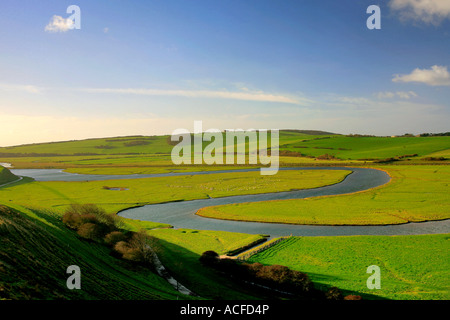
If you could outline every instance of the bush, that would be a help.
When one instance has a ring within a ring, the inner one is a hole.
[[[72,229],[78,229],[82,223],[81,216],[81,215],[75,212],[71,211],[67,211],[63,216],[62,219],[63,223]]]
[[[331,287],[325,294],[326,299],[331,300],[342,300],[343,298],[342,292],[341,292],[339,288],[335,287]]]
[[[214,266],[218,264],[219,260],[219,256],[216,252],[212,251],[205,251],[200,257],[199,259],[200,263],[206,266]]]
[[[86,239],[97,241],[102,240],[104,234],[102,228],[98,224],[92,223],[83,223],[78,229],[77,234],[82,237]]]
[[[108,214],[102,209],[92,204],[86,204],[82,205],[78,204],[72,204],[66,211],[62,218],[63,223],[65,223],[69,227],[76,230],[82,225],[86,223],[89,223],[101,225],[102,230],[105,234],[109,232],[117,230],[118,217],[114,215]]]
[[[132,237],[127,241],[121,241],[117,242],[114,246],[114,250],[122,255],[122,259],[123,258],[127,260],[149,264],[153,264],[153,251],[150,245],[151,238],[143,232],[134,233]]]
[[[362,297],[358,295],[348,295],[344,297],[344,300],[362,300]]]
[[[89,223],[98,224],[99,222],[99,221],[95,215],[91,214],[82,214],[84,215],[80,215],[80,219],[82,223],[82,224]]]
[[[127,238],[127,236],[123,233],[119,231],[112,231],[106,235],[104,239],[105,243],[110,244],[108,245],[115,246],[118,242],[122,241],[125,241]]]

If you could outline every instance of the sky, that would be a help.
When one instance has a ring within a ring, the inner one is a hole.
[[[170,134],[180,127],[192,131],[195,120],[203,120],[203,129],[300,129],[321,130],[344,134],[354,133],[387,136],[407,133],[450,132],[450,0],[316,0],[210,0],[112,1],[50,0],[34,1],[1,0],[0,5],[0,147],[30,143],[114,136]],[[366,10],[373,4],[380,8],[380,29],[368,29],[367,22],[374,12]],[[73,4],[80,9],[79,18],[66,11]]]

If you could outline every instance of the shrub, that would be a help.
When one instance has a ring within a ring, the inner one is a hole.
[[[96,216],[92,214],[82,214],[84,215],[80,215],[80,219],[82,224],[89,223],[98,224],[99,222]]]
[[[86,223],[101,224],[104,231],[106,233],[117,230],[118,221],[118,217],[114,215],[108,214],[102,209],[92,204],[72,204],[66,211],[62,218],[63,223],[64,223],[71,228],[77,230],[82,224]]]
[[[326,299],[331,300],[342,300],[343,298],[342,292],[341,292],[339,288],[335,287],[331,287],[325,294]]]
[[[103,237],[103,232],[102,228],[98,224],[92,223],[83,223],[78,229],[77,234],[82,237],[86,239],[97,241],[101,240]]]
[[[151,238],[143,232],[134,233],[132,237],[127,241],[121,241],[117,242],[114,246],[114,250],[122,255],[122,258],[133,261],[137,262],[141,262],[147,264],[153,264],[153,251],[150,245]]]
[[[337,159],[334,155],[328,154],[325,154],[318,156],[317,159],[324,160],[332,160]]]
[[[199,259],[200,263],[206,266],[216,266],[219,261],[219,255],[214,251],[205,251],[200,257]]]
[[[63,223],[72,229],[78,229],[81,224],[82,224],[81,215],[75,212],[71,211],[67,211],[63,216],[62,219]]]
[[[115,246],[117,242],[124,241],[127,239],[127,236],[123,233],[119,231],[112,231],[106,235],[104,239],[105,243],[106,243],[112,246]]]
[[[348,295],[344,297],[344,300],[362,300],[362,297],[358,295]]]

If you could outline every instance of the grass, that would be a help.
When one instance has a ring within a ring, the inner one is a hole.
[[[204,175],[194,175],[124,180],[79,182],[34,182],[24,183],[0,189],[0,203],[7,204],[11,203],[28,207],[50,209],[61,212],[72,203],[94,203],[102,207],[110,213],[115,213],[126,208],[148,204],[175,201],[199,199],[268,192],[287,191],[293,189],[312,188],[339,182],[350,172],[346,170],[330,171],[314,170],[316,171],[295,171],[291,172],[283,171],[273,176],[263,176],[256,172],[223,173]],[[114,187],[122,187],[130,189],[123,191],[113,191],[104,189],[103,186]]]
[[[0,147],[0,162],[12,163],[15,168],[60,168],[67,169],[71,168],[71,172],[107,174],[113,170],[115,174],[123,174],[135,170],[144,170],[148,173],[156,173],[181,170],[192,171],[198,170],[198,166],[190,166],[180,167],[174,166],[171,160],[171,153],[173,145],[169,144],[169,136],[141,136],[108,138],[33,144],[9,147]],[[343,162],[355,165],[362,164],[377,159],[383,159],[408,155],[401,161],[425,162],[421,158],[428,156],[442,156],[449,160],[450,144],[450,136],[437,137],[350,137],[341,135],[325,134],[320,134],[316,132],[301,132],[282,130],[280,134],[280,165],[342,165]],[[336,159],[320,160],[315,158],[325,154],[333,155]],[[90,171],[72,171],[82,168]],[[202,170],[207,170],[208,166],[203,166]],[[284,157],[287,152],[292,154]]]
[[[336,286],[344,290],[347,294],[351,293],[361,295],[366,299],[378,298],[383,299],[413,300],[418,299],[431,300],[435,299],[446,300],[450,299],[450,261],[447,256],[450,248],[449,235],[384,236],[353,236],[331,237],[292,237],[262,252],[252,256],[248,261],[266,264],[280,264],[307,273],[315,284],[319,287],[325,287]],[[365,284],[370,275],[365,272],[370,265],[378,265],[381,270],[381,289],[369,290]]]
[[[308,188],[339,182],[348,172],[329,171],[323,172],[280,171],[276,176],[260,176],[259,172],[92,182],[34,182],[27,178],[0,189],[0,202],[21,213],[11,216],[0,210],[0,297],[24,299],[30,298],[109,299],[175,299],[178,295],[165,281],[146,270],[135,269],[112,257],[104,247],[83,241],[60,223],[59,216],[70,203],[94,203],[113,213],[125,208],[153,203]],[[375,159],[406,156],[397,164],[423,164],[419,166],[378,166],[392,174],[393,181],[386,186],[357,194],[300,200],[288,200],[208,208],[216,217],[271,222],[322,224],[384,224],[450,218],[449,195],[450,170],[444,165],[422,165],[433,162],[420,160],[425,157],[450,157],[450,137],[350,137],[312,132],[281,131],[280,136],[281,166],[337,165],[368,165]],[[334,285],[367,298],[412,299],[449,299],[448,235],[388,237],[383,236],[291,238],[253,256],[250,260],[270,264],[282,264],[308,274],[320,287]],[[244,168],[253,166],[173,166],[170,156],[172,147],[165,136],[147,137],[135,136],[27,145],[0,149],[0,162],[12,163],[16,168],[63,168],[70,172],[97,174],[124,174],[198,171]],[[203,251],[211,250],[225,254],[260,240],[262,236],[213,231],[201,231],[182,229],[169,229],[167,225],[144,221],[123,219],[126,228],[135,231],[145,229],[157,239],[159,257],[176,279],[206,299],[253,299],[258,295],[224,279],[199,263],[198,258]],[[89,272],[83,273],[82,292],[65,290],[67,264],[77,264]],[[373,291],[366,288],[366,267],[372,264],[380,265],[382,274],[382,289]],[[102,187],[127,187],[129,191],[109,191]],[[332,154],[336,159],[326,160],[315,159],[322,154]]]
[[[81,240],[77,237],[75,232],[68,230],[57,217],[50,213],[38,212],[33,212],[33,216],[28,215],[29,211],[20,212],[0,205],[0,299],[110,299],[131,300],[150,299],[176,299],[179,294],[163,279],[143,267],[139,267],[117,259],[111,256],[108,248],[98,244]],[[66,270],[69,265],[78,265],[81,270],[81,282],[82,290],[69,290],[66,286],[67,275]],[[37,214],[41,220],[34,219]]]
[[[213,299],[254,299],[251,293],[244,290],[237,292],[235,284],[226,279],[219,277],[211,268],[205,267],[199,262],[199,258],[202,253],[209,250],[213,250],[220,254],[225,254],[259,241],[264,238],[259,235],[252,235],[219,231],[210,231],[183,229],[162,229],[160,230],[151,230],[147,232],[158,239],[158,255],[163,263],[175,277],[184,285],[203,297]]]
[[[18,179],[18,177],[11,173],[8,169],[1,166],[0,167],[0,186],[14,181]]]
[[[113,257],[106,246],[80,239],[75,232],[68,229],[61,221],[59,215],[48,211],[21,210],[0,206],[0,299],[106,299],[110,300],[171,299],[192,299],[174,291],[166,281],[143,267]],[[263,236],[214,231],[160,229],[147,231],[157,241],[154,247],[162,261],[178,281],[204,298],[229,299],[255,299],[258,294],[231,284],[224,278],[219,277],[214,271],[201,265],[198,259],[203,252],[211,249],[221,253],[229,252],[261,240]],[[81,268],[82,290],[68,290],[66,286],[67,275],[66,270],[69,265],[77,265]],[[143,225],[135,220],[132,228],[125,224],[126,229],[140,229]]]
[[[199,215],[212,218],[251,221],[322,225],[368,225],[399,224],[409,222],[446,219],[450,218],[450,166],[386,166],[380,168],[388,171],[392,178],[391,182],[385,186],[364,192],[347,195],[332,196],[293,200],[285,200],[227,205],[204,208],[198,212]]]
[[[430,137],[359,137],[337,136],[327,136],[323,137],[313,137],[297,142],[285,144],[281,146],[281,150],[286,150],[295,151],[310,156],[316,157],[327,153],[341,159],[382,159],[407,155],[425,156],[440,151],[450,149],[450,137],[446,136]]]

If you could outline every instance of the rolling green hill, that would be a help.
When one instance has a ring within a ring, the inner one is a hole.
[[[446,136],[426,137],[374,137],[352,136],[333,136],[313,137],[292,143],[283,144],[280,140],[281,150],[287,150],[300,153],[304,155],[316,157],[321,155],[328,154],[340,159],[361,159],[365,160],[380,159],[395,157],[402,157],[409,158],[425,156],[436,152],[450,149],[450,137]]]
[[[11,173],[8,169],[1,166],[0,167],[0,186],[7,183],[12,182],[18,179],[18,177]]]
[[[280,153],[289,156],[289,152],[294,156],[302,155],[312,157],[316,157],[326,154],[331,155],[339,159],[382,159],[392,157],[419,157],[444,152],[450,150],[450,136],[408,137],[345,136],[318,131],[286,130],[280,130]],[[38,157],[106,155],[170,155],[174,144],[168,135],[161,136],[136,136],[107,138],[45,143],[40,143],[0,148],[0,159],[15,157]],[[205,147],[210,142],[203,142]]]
[[[166,281],[143,267],[135,266],[111,256],[108,248],[98,244],[80,240],[75,233],[67,229],[60,220],[47,214],[39,214],[40,220],[33,218],[22,212],[0,205],[0,299],[113,299],[176,299],[177,293]],[[65,284],[69,276],[66,271],[69,265],[78,265],[81,270],[81,290],[69,290]]]

